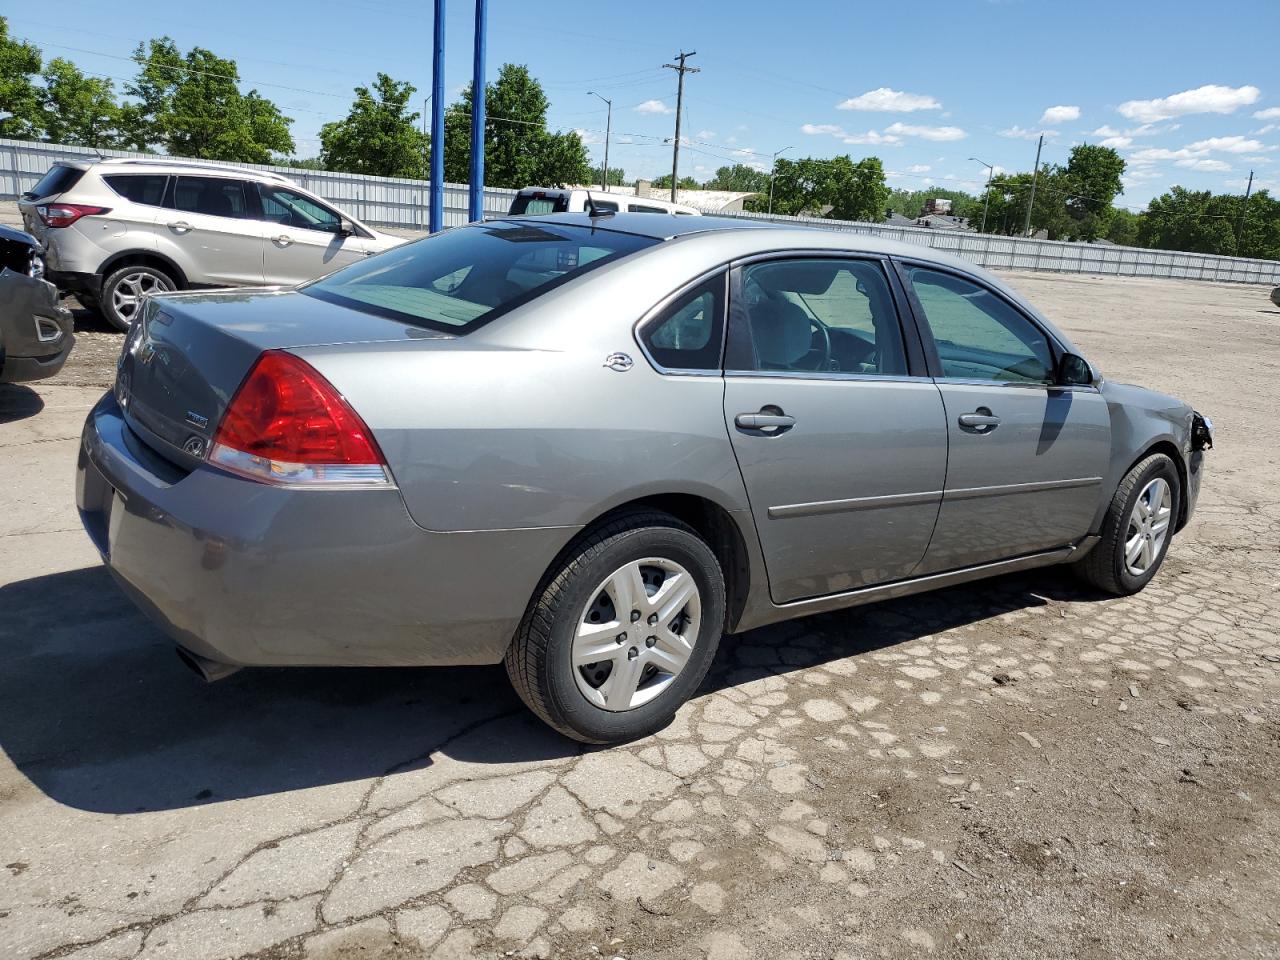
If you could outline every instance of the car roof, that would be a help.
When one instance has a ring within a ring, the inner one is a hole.
[[[293,180],[279,173],[216,163],[158,157],[152,158],[127,158],[91,158],[58,160],[57,164],[83,170],[95,169],[104,172],[124,171],[178,173],[197,173],[218,176],[255,179],[297,186]]]

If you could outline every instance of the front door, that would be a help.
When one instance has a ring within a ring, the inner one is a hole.
[[[998,293],[968,278],[932,267],[906,266],[903,271],[924,319],[949,431],[949,454],[944,497],[932,543],[920,572],[936,572],[1027,554],[1073,543],[1088,533],[1103,492],[1101,486],[1110,458],[1110,420],[1106,403],[1095,387],[1060,387],[1054,384],[1056,360],[1060,350],[1038,324]]]
[[[910,375],[900,321],[884,263],[876,259],[798,257],[755,262],[735,270],[725,381],[725,416],[763,549],[772,599],[777,603],[831,594],[909,576],[923,557],[936,520],[946,465],[946,424],[939,391],[927,377]]]
[[[292,285],[324,275],[365,257],[371,249],[366,238],[342,233],[342,218],[337,212],[294,190],[260,183],[258,187],[266,230],[264,249],[264,273],[267,283]]]
[[[251,216],[246,187],[253,188],[242,180],[225,177],[183,175],[176,178],[171,197],[157,219],[156,228],[160,250],[172,250],[193,285],[206,286],[260,285],[263,281],[263,258],[262,223]]]

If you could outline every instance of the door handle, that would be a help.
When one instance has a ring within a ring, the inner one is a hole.
[[[183,221],[177,221],[168,224],[167,226],[171,229],[179,233],[183,233],[191,231],[193,227],[189,222]]]
[[[273,238],[272,237],[273,242],[282,247],[286,247],[292,244],[292,237],[282,234]]]
[[[964,428],[969,428],[972,432],[985,433],[994,430],[1001,422],[1001,418],[992,414],[991,410],[985,407],[979,407],[975,412],[961,415],[957,418],[959,425]]]
[[[765,406],[760,412],[752,413],[741,413],[735,416],[735,425],[744,430],[758,431],[767,435],[776,435],[790,429],[796,422],[794,417],[786,415],[779,408],[772,406]]]

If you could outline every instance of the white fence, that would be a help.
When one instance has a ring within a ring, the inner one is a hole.
[[[1071,243],[1008,237],[960,231],[750,213],[728,215],[885,237],[946,251],[988,268],[1033,270],[1280,285],[1280,262],[1099,244]],[[372,225],[408,229],[427,229],[427,182],[418,180],[387,178],[268,165],[240,165],[281,173]],[[80,147],[0,139],[0,199],[13,200],[32,187],[56,160],[94,156],[96,152]],[[467,185],[445,184],[444,221],[447,227],[467,222]],[[487,187],[484,204],[486,214],[505,214],[515,190]],[[101,151],[101,155],[114,157],[147,156],[120,151]]]

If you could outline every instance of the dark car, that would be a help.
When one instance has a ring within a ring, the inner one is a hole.
[[[73,326],[71,312],[63,307],[55,286],[43,279],[44,265],[39,242],[28,233],[0,225],[0,384],[35,380],[53,376],[61,370],[74,344]]]

